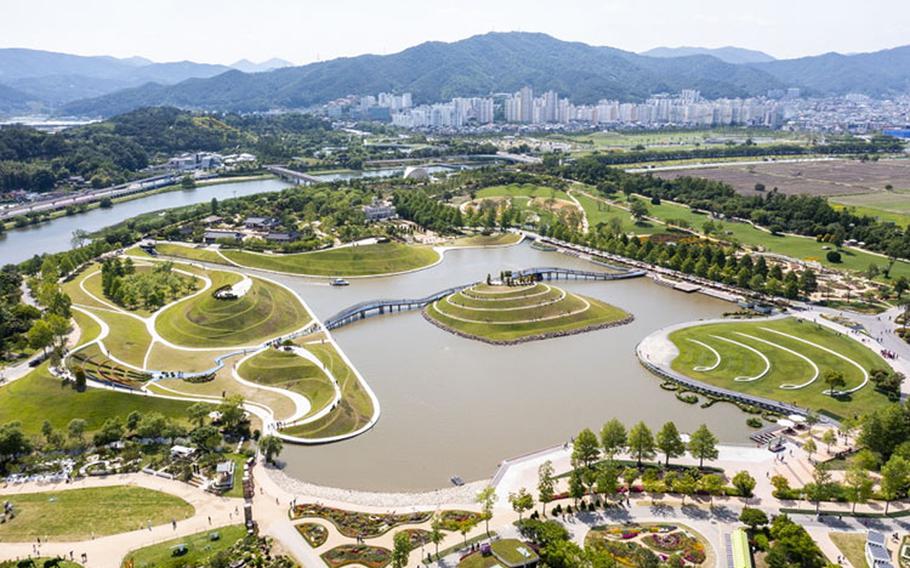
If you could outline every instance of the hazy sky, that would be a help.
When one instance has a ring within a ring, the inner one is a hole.
[[[549,33],[559,38],[638,51],[661,45],[738,46],[762,50],[782,58],[836,51],[845,52],[870,51],[910,43],[910,0],[700,0],[445,0],[145,0],[1,0],[0,5],[0,47],[25,47],[90,55],[143,56],[159,61],[186,60],[227,64],[243,57],[257,61],[277,56],[298,63],[366,53],[392,53],[427,40],[451,41],[490,31],[533,31]]]

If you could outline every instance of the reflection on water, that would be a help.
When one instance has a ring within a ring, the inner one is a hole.
[[[637,342],[653,330],[672,323],[719,316],[730,305],[698,294],[688,295],[659,286],[645,278],[618,282],[560,282],[567,289],[611,302],[635,314],[635,322],[625,326],[568,337],[511,346],[494,346],[457,337],[426,323],[417,311],[369,319],[334,332],[337,340],[377,393],[383,413],[376,427],[364,435],[342,443],[313,447],[286,445],[282,455],[290,475],[314,483],[354,489],[385,491],[427,490],[446,486],[454,474],[471,481],[492,475],[500,460],[564,442],[585,426],[597,430],[608,418],[617,417],[630,426],[641,419],[655,429],[672,418],[683,431],[691,431],[704,421],[724,442],[746,442],[745,416],[732,405],[720,404],[706,410],[677,401],[674,395],[659,388],[659,381],[640,366],[633,352]],[[501,270],[543,266],[591,268],[589,263],[557,253],[545,253],[525,245],[502,249],[450,251],[437,267],[408,275],[378,279],[354,280],[349,288],[340,289],[294,277],[277,278],[297,290],[321,319],[345,307],[368,298],[417,297],[454,285],[482,279]]]
[[[272,179],[267,179],[225,184],[204,185],[192,190],[176,190],[115,204],[111,209],[93,209],[87,212],[59,218],[49,222],[8,231],[5,235],[0,235],[0,265],[21,262],[37,254],[60,252],[72,248],[70,242],[74,231],[78,229],[93,232],[144,213],[195,204],[209,202],[214,196],[220,200],[278,190],[288,187],[287,183]]]

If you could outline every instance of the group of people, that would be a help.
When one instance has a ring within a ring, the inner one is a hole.
[[[886,349],[882,349],[881,348],[880,353],[884,358],[893,360],[897,359],[897,354],[894,352]]]

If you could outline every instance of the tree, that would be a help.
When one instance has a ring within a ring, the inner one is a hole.
[[[115,442],[121,439],[123,435],[123,426],[121,420],[115,417],[113,417],[106,420],[99,431],[94,435],[93,442],[96,446],[101,446]]]
[[[551,461],[548,460],[538,467],[538,498],[543,506],[543,515],[546,516],[546,505],[554,499],[555,495],[555,488],[554,469]]]
[[[217,429],[212,424],[195,428],[190,434],[190,438],[195,445],[205,452],[211,452],[217,450],[221,442],[221,436]]]
[[[829,453],[832,445],[838,440],[836,434],[833,429],[828,428],[822,435],[821,441],[826,444],[827,450]]]
[[[873,481],[868,471],[864,469],[858,464],[852,464],[845,475],[848,497],[852,504],[851,512],[855,512],[856,505],[859,503],[865,503],[872,495]]]
[[[67,428],[68,436],[71,439],[76,441],[81,445],[84,441],[84,435],[86,428],[86,420],[76,418],[71,420],[68,424]]]
[[[638,466],[641,467],[643,459],[653,458],[655,451],[655,441],[652,433],[645,423],[641,421],[629,430],[628,445],[630,454],[636,458]]]
[[[843,374],[837,371],[831,370],[827,370],[822,377],[823,382],[828,386],[828,394],[833,397],[839,394],[839,389],[841,389],[847,384]]]
[[[197,428],[203,426],[208,415],[211,411],[211,405],[204,403],[195,403],[188,408],[187,412],[191,422],[196,425]]]
[[[664,424],[660,431],[656,435],[656,446],[665,456],[665,464],[669,465],[670,458],[674,458],[679,457],[685,454],[686,448],[685,444],[682,439],[674,422],[671,421]]]
[[[702,476],[698,481],[698,489],[703,492],[707,493],[711,498],[711,506],[713,509],[713,497],[723,490],[724,482],[723,478],[717,474],[708,474]]]
[[[742,495],[746,497],[750,497],[756,485],[756,481],[747,471],[743,470],[734,475],[731,481],[733,485],[740,493]]]
[[[614,418],[609,421],[603,426],[600,434],[602,447],[608,459],[612,462],[616,454],[624,451],[627,441],[627,435],[625,427],[621,422]]]
[[[896,280],[893,287],[898,299],[900,299],[903,293],[907,291],[910,286],[910,281],[904,276],[899,276]]]
[[[433,516],[428,537],[430,542],[434,543],[435,549],[435,554],[437,561],[439,557],[439,544],[445,539],[445,534],[442,529],[442,519],[438,513]]]
[[[813,482],[806,486],[806,493],[809,500],[816,502],[816,516],[819,512],[820,508],[820,502],[825,499],[830,495],[831,485],[831,475],[827,468],[826,464],[820,462],[816,464],[813,474]]]
[[[126,424],[128,431],[134,432],[137,428],[142,418],[142,416],[139,412],[134,410],[128,414]]]
[[[817,446],[813,438],[809,437],[803,445],[803,450],[807,453],[810,460],[811,460],[812,456],[817,450]]]
[[[672,484],[672,490],[682,495],[682,503],[684,504],[686,495],[689,495],[695,492],[697,488],[697,481],[691,472],[687,471],[675,479]]]
[[[403,530],[395,534],[393,538],[392,565],[395,568],[404,568],[407,564],[412,548],[409,534]]]
[[[45,320],[39,319],[33,323],[32,327],[28,330],[27,335],[29,346],[33,349],[40,350],[46,355],[47,349],[53,342],[54,338],[53,333]]]
[[[579,463],[587,467],[597,459],[600,453],[598,441],[596,436],[590,429],[586,428],[578,434],[573,443],[572,461],[576,463]]]
[[[768,519],[766,513],[759,509],[746,506],[743,509],[739,517],[739,521],[748,526],[749,526],[752,531],[756,530],[761,526],[767,525]]]
[[[274,458],[280,454],[283,448],[283,443],[281,439],[276,436],[270,435],[265,435],[259,441],[259,449],[265,457],[268,463],[273,463]]]
[[[618,476],[616,470],[610,466],[604,466],[606,467],[601,467],[597,474],[596,483],[597,492],[603,495],[605,499],[609,496],[615,496],[618,488]]]
[[[880,487],[882,496],[886,501],[885,515],[887,513],[891,501],[901,498],[905,495],[910,484],[910,464],[902,457],[894,454],[885,464],[881,470],[881,478]]]
[[[481,506],[482,516],[485,522],[486,533],[489,535],[489,521],[492,517],[493,509],[497,497],[495,490],[492,486],[487,486],[476,495],[476,502]]]
[[[584,497],[585,493],[585,488],[581,473],[579,469],[575,468],[570,472],[568,485],[569,487],[569,494],[573,499],[577,507],[578,500]]]
[[[476,525],[473,521],[469,519],[465,519],[465,520],[458,522],[458,531],[463,537],[465,547],[467,544],[467,535],[472,529]]]
[[[636,222],[641,222],[648,214],[648,207],[642,200],[635,198],[630,198],[629,203],[629,209],[632,216]]]
[[[196,187],[196,183],[194,179],[189,175],[185,175],[181,180],[181,185],[182,189],[192,189]]]
[[[640,471],[636,468],[628,467],[623,470],[622,475],[623,481],[625,482],[627,490],[627,496],[631,494],[632,486],[635,480],[637,480],[640,475]]]
[[[522,521],[523,513],[533,508],[534,500],[532,496],[525,488],[522,488],[517,492],[510,493],[509,500],[513,508],[513,510],[519,514],[519,521]]]
[[[0,469],[4,468],[6,464],[15,459],[17,456],[29,453],[32,449],[32,444],[22,431],[20,422],[12,422],[0,426]]]
[[[703,423],[696,431],[692,433],[687,447],[690,454],[694,458],[699,459],[699,467],[703,467],[704,459],[711,460],[717,459],[719,453],[717,449],[718,440]]]

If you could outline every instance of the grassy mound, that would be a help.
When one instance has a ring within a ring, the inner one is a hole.
[[[277,349],[270,349],[246,360],[238,369],[238,374],[245,379],[256,383],[288,390],[305,396],[311,403],[310,415],[322,409],[333,400],[335,391],[332,383],[324,372],[313,363],[293,353]]]
[[[571,293],[554,286],[541,283],[527,286],[501,286],[481,284],[443,298],[425,308],[424,314],[427,319],[441,328],[459,335],[496,344],[507,344],[572,334],[625,323],[631,320],[631,315],[620,309],[600,301]]]
[[[868,372],[874,369],[888,367],[880,357],[857,341],[811,322],[789,318],[775,321],[742,321],[694,326],[672,332],[669,337],[680,352],[671,367],[678,372],[709,384],[753,395],[789,403],[843,417],[866,413],[874,408],[889,404],[886,396],[875,391],[871,383],[854,393],[835,398],[824,393],[829,388],[822,379],[829,369],[842,373],[846,382],[845,390],[859,386],[865,378],[861,370],[845,359],[819,347],[827,348],[860,365]],[[781,388],[782,385],[803,385],[816,375],[816,366],[818,370],[816,381],[801,388]]]
[[[233,285],[242,279],[240,274],[214,271],[209,274],[214,284],[210,290],[169,307],[156,319],[156,329],[163,338],[175,344],[191,347],[229,347],[255,344],[301,328],[311,319],[295,294],[280,286],[254,277],[252,288],[243,296],[237,299],[225,300],[215,298],[214,292],[222,287]]]
[[[371,398],[354,373],[330,344],[307,345],[307,348],[327,366],[339,382],[341,390],[341,401],[335,409],[319,419],[310,423],[285,429],[281,432],[294,436],[307,439],[316,439],[344,435],[358,430],[367,424],[375,411]]]
[[[36,493],[7,495],[17,513],[14,519],[0,525],[0,540],[21,542],[32,541],[39,537],[55,541],[78,541],[96,537],[132,531],[150,521],[152,525],[162,525],[174,519],[181,520],[191,517],[196,511],[193,506],[176,496],[140,487],[126,486],[111,486]]]
[[[262,254],[243,251],[222,251],[225,257],[242,266],[296,274],[320,276],[364,276],[388,274],[423,268],[437,262],[439,254],[431,248],[413,246],[391,242],[371,245],[355,246],[312,252],[293,254]]]

